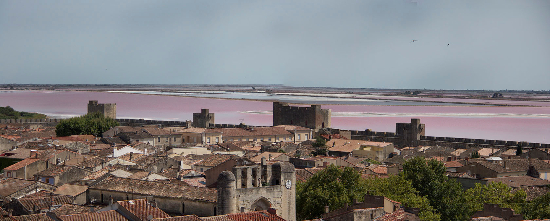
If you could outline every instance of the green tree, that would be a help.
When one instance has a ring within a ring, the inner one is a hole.
[[[323,138],[319,136],[317,136],[315,142],[313,143],[312,144],[313,147],[325,147],[326,145],[326,140]]]
[[[5,106],[7,107],[0,107],[0,119],[22,119],[20,118],[27,119],[31,118],[36,119],[42,119],[47,117],[47,116],[43,114],[24,112],[20,112],[15,110],[11,107],[9,106]]]
[[[404,178],[410,181],[415,189],[418,190],[420,195],[428,198],[432,207],[440,214],[442,220],[468,220],[469,218],[467,211],[466,203],[461,185],[454,180],[450,180],[446,175],[446,169],[442,163],[435,160],[426,161],[423,157],[416,157],[406,161],[403,165],[403,174]]]
[[[319,136],[315,139],[317,140],[313,143],[312,144],[313,147],[315,147],[315,150],[310,153],[315,156],[320,155],[326,155],[328,151],[328,147],[326,145],[326,140],[323,138]]]
[[[418,195],[418,191],[413,188],[411,181],[407,180],[402,176],[393,175],[388,178],[374,178],[365,180],[366,188],[370,191],[374,191],[373,194],[376,195],[384,196],[392,200],[400,202],[404,206],[414,208],[419,208],[420,210],[419,216],[421,220],[440,220],[440,215],[436,213],[433,207],[429,204],[429,200],[425,197]]]
[[[549,219],[550,217],[550,192],[538,197],[531,201],[525,204],[522,209],[521,212],[525,219]]]
[[[467,204],[470,216],[477,211],[483,210],[483,205],[487,203],[490,204],[498,204],[504,208],[511,208],[517,211],[521,211],[523,204],[525,204],[526,194],[523,190],[512,192],[512,188],[500,182],[496,183],[492,182],[485,185],[476,183],[475,188],[468,189],[465,193],[465,197]]]
[[[111,128],[119,125],[117,121],[113,119],[104,117],[101,113],[92,113],[85,115],[81,116],[62,120],[56,127],[56,136],[84,135],[88,135],[101,136],[101,134]]]
[[[342,169],[330,164],[327,168],[317,173],[306,182],[298,182],[296,189],[296,203],[298,220],[319,218],[324,212],[324,207],[327,206],[332,210],[343,207],[346,203],[351,204],[354,199],[361,200],[366,193],[365,185],[359,173],[350,167]]]

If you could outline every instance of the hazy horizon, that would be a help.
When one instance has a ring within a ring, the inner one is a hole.
[[[378,1],[281,1],[273,2],[251,1],[105,1],[85,2],[47,1],[0,1],[0,71],[3,84],[264,84],[276,84],[300,87],[366,88],[381,89],[480,90],[549,90],[547,84],[550,80],[550,1],[426,1],[422,0]]]

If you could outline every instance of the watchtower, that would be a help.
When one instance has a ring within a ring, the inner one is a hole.
[[[296,221],[295,192],[296,182],[295,169],[293,165],[287,162],[281,162],[271,165],[267,165],[263,159],[261,165],[243,166],[234,167],[231,171],[224,171],[219,175],[217,183],[218,193],[217,206],[219,215],[242,212],[265,210],[271,208],[275,209],[277,214],[286,220],[292,221]]]
[[[209,113],[209,109],[201,109],[201,113],[193,113],[193,120],[192,125],[193,127],[202,128],[207,128],[211,126],[209,125],[213,125],[215,124],[214,117],[214,113]]]
[[[101,113],[104,117],[108,117],[114,119],[116,119],[116,103],[105,103],[101,104],[96,100],[90,100],[88,104],[88,114],[97,112]]]
[[[404,146],[417,146],[421,138],[421,136],[425,136],[425,124],[421,124],[419,119],[411,119],[411,123],[397,123],[396,126],[396,135],[399,139],[399,146],[403,147]]]
[[[309,107],[303,107],[291,106],[287,103],[277,102],[273,102],[273,126],[282,125],[294,125],[314,129],[327,128],[331,128],[331,109],[321,109],[321,105],[312,105]]]

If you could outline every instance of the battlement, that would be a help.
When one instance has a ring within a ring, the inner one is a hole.
[[[102,114],[104,117],[108,117],[114,119],[116,119],[116,103],[100,103],[99,104],[97,100],[90,100],[88,104],[88,114],[97,112]]]
[[[209,113],[209,109],[201,109],[201,112],[199,113],[193,113],[193,124],[192,122],[193,127],[202,128],[207,128],[211,126],[215,125],[214,114],[215,113]]]
[[[309,107],[289,106],[289,103],[277,102],[273,102],[273,126],[282,125],[295,125],[313,129],[330,128],[331,124],[331,109],[321,109],[321,105],[312,105]]]

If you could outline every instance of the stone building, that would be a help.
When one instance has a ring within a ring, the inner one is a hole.
[[[104,103],[100,104],[97,100],[90,100],[88,104],[88,114],[97,112],[101,113],[104,117],[108,117],[114,119],[116,119],[116,103]]]
[[[265,210],[272,208],[276,210],[277,215],[287,220],[292,221],[296,221],[296,210],[295,201],[296,197],[295,193],[296,181],[295,169],[293,165],[287,162],[279,162],[269,166],[263,159],[261,165],[243,166],[236,166],[230,171],[224,171],[220,173],[217,182],[217,188],[218,200],[217,198],[218,215],[229,214],[243,212]]]
[[[193,113],[193,121],[192,126],[194,127],[203,128],[207,128],[215,124],[214,117],[214,113],[209,113],[209,109],[201,109],[201,113]]]
[[[399,141],[397,145],[402,147],[407,146],[418,146],[421,138],[421,136],[425,136],[425,124],[421,124],[419,119],[411,119],[411,123],[397,123],[396,126],[396,136],[398,137]]]
[[[311,105],[311,107],[302,107],[290,106],[286,103],[277,102],[273,102],[273,126],[282,125],[295,125],[313,129],[327,128],[331,128],[331,109],[321,109],[321,105]]]

